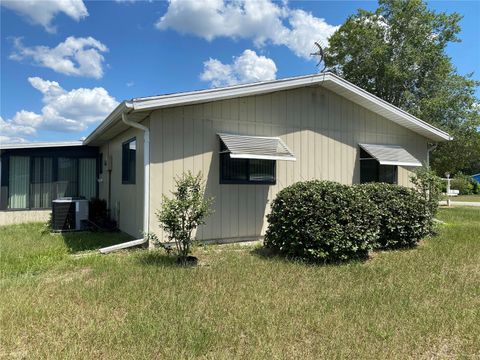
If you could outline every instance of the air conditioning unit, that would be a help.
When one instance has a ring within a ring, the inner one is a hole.
[[[86,229],[85,223],[88,218],[89,201],[83,198],[63,197],[52,201],[52,231],[77,231]]]

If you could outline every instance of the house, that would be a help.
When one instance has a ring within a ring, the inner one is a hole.
[[[98,172],[98,193],[100,198],[106,199],[112,214],[123,231],[137,237],[147,232],[155,232],[161,239],[166,237],[159,226],[154,212],[161,207],[162,195],[169,195],[174,188],[174,178],[189,170],[203,173],[206,183],[206,195],[215,197],[214,213],[198,231],[196,237],[202,240],[238,241],[256,239],[264,235],[269,204],[279,190],[297,181],[313,179],[331,180],[346,184],[379,181],[411,186],[409,177],[413,169],[429,162],[429,153],[436,143],[450,140],[448,134],[367,92],[332,73],[312,75],[213,89],[133,99],[121,103],[84,141],[84,146],[97,147],[101,161]]]

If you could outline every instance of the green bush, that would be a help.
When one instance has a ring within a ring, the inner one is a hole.
[[[465,195],[472,194],[474,189],[474,180],[470,177],[460,172],[455,175],[455,177],[451,180],[451,184],[450,188],[452,189],[459,190],[460,194],[461,195]]]
[[[396,185],[381,183],[370,183],[357,186],[359,190],[365,193],[376,205],[380,214],[380,231],[376,246],[377,248],[388,249],[411,247],[416,245],[420,240],[432,231],[434,213],[431,209],[428,200],[424,198],[423,194],[412,189]]]
[[[441,196],[442,191],[445,192],[447,191],[442,188],[447,185],[441,178],[436,175],[436,173],[427,166],[423,166],[418,168],[414,171],[413,175],[410,176],[410,180],[417,190],[421,195],[425,201],[428,209],[432,217],[436,214]]]
[[[175,191],[173,191],[173,198],[169,198],[164,195],[161,209],[156,212],[161,227],[166,231],[169,239],[175,242],[178,258],[182,264],[186,264],[194,240],[192,234],[199,226],[205,224],[205,218],[213,213],[212,207],[213,198],[205,198],[205,186],[200,172],[195,176],[189,171],[175,179]],[[146,234],[154,241],[158,241],[157,237],[153,234]]]
[[[280,191],[271,206],[271,212],[267,217],[269,224],[265,237],[265,246],[285,256],[318,262],[343,261],[356,258],[362,258],[367,256],[379,233],[379,215],[375,204],[367,198],[364,192],[359,191],[354,187],[326,181],[307,181],[294,184]]]
[[[472,178],[473,183],[472,181],[473,187],[473,191],[472,189],[473,194],[480,194],[480,183],[477,181],[473,179]]]

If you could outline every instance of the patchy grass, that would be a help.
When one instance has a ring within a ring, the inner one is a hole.
[[[73,244],[58,235],[40,236],[41,225],[33,224],[0,228],[1,261],[0,316],[0,357],[37,358],[202,358],[219,359],[306,358],[396,358],[480,358],[480,209],[472,208],[440,209],[439,218],[445,222],[438,237],[427,239],[416,249],[375,253],[371,260],[340,265],[314,266],[264,256],[258,247],[233,245],[201,247],[194,251],[201,261],[197,268],[180,268],[162,252],[138,250],[102,256],[97,254],[75,257],[70,254],[105,245],[124,240],[121,234],[77,234]]]

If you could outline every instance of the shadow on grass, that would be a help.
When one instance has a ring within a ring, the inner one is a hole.
[[[360,263],[364,263],[369,259],[369,255],[367,254],[357,257],[358,258],[342,261],[314,261],[300,258],[290,257],[285,256],[271,249],[262,246],[254,249],[250,251],[251,254],[265,260],[272,261],[279,261],[287,263],[298,264],[309,266],[335,266],[351,264]]]
[[[70,253],[93,250],[97,250],[103,247],[119,244],[134,239],[130,235],[120,232],[89,232],[86,231],[82,232],[77,232],[63,233],[58,236],[61,236]]]
[[[176,263],[176,256],[168,255],[160,250],[150,250],[152,251],[147,251],[139,253],[137,257],[138,262],[143,265],[162,266],[179,268],[183,267]]]

